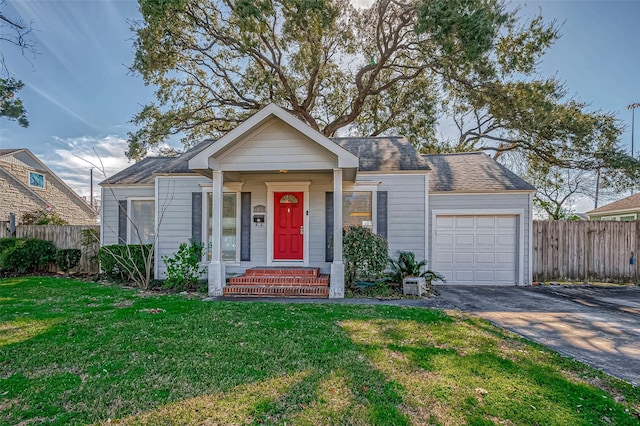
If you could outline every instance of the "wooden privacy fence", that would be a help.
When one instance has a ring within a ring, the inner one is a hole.
[[[640,221],[619,222],[605,221],[534,221],[532,237],[533,243],[532,251],[533,281],[595,281],[618,282],[638,282],[640,275],[638,260],[640,249]],[[633,265],[630,260],[633,255],[634,261]]]
[[[99,226],[73,225],[18,225],[16,228],[16,237],[26,237],[52,241],[57,249],[70,248],[74,248],[81,249],[82,255],[79,265],[71,271],[72,273],[95,274],[99,272],[97,257],[97,252],[99,245]],[[0,238],[9,237],[8,226],[8,222],[4,221],[0,221]],[[53,264],[48,271],[53,272],[57,272],[58,268]],[[93,230],[95,238],[84,231]]]

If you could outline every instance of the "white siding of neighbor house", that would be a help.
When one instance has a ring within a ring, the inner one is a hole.
[[[390,256],[395,258],[398,251],[411,251],[415,253],[416,259],[421,260],[425,258],[425,238],[426,234],[425,225],[425,214],[426,180],[424,174],[367,174],[358,176],[358,182],[379,182],[378,191],[387,191],[388,197],[388,240]]]
[[[101,245],[118,244],[118,230],[119,200],[125,200],[130,198],[145,197],[155,197],[155,191],[153,186],[114,186],[110,187],[102,187],[101,192],[102,207],[101,220]]]
[[[530,268],[529,264],[530,260],[530,236],[531,216],[532,212],[530,202],[530,195],[527,193],[516,193],[512,194],[506,193],[480,194],[446,194],[431,193],[429,200],[429,210],[428,221],[430,230],[434,225],[432,215],[433,210],[443,210],[454,215],[456,210],[462,210],[467,211],[476,209],[480,215],[482,210],[487,210],[494,211],[503,209],[506,210],[513,210],[520,209],[524,210],[524,217],[523,219],[524,231],[523,257],[524,261],[523,267],[524,271],[523,275],[525,283],[530,283]],[[428,260],[432,259],[432,244],[428,244]]]
[[[273,120],[268,124],[247,136],[245,140],[238,141],[233,147],[219,155],[217,159],[220,170],[227,171],[306,170],[330,170],[337,166],[337,157],[333,154],[286,124],[279,120]]]
[[[165,279],[166,265],[162,261],[162,256],[173,256],[177,251],[181,243],[188,243],[192,235],[192,192],[202,192],[202,184],[210,184],[211,180],[202,176],[160,176],[156,178],[157,190],[156,216],[158,220],[156,224],[158,231],[158,237],[155,254],[156,278]]]

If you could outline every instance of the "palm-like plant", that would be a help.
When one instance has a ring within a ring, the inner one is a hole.
[[[427,269],[427,264],[426,260],[416,261],[415,254],[409,251],[398,251],[398,259],[389,258],[389,264],[392,271],[391,278],[394,282],[402,283],[405,278],[410,277],[424,277],[428,286],[433,280],[445,282],[444,276],[434,271]]]

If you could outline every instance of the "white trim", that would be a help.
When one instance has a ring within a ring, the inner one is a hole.
[[[383,171],[385,172],[377,171],[360,171],[359,169],[358,174],[361,175],[373,175],[386,176],[409,175],[420,175],[427,174],[432,172],[432,170],[401,170],[390,172],[392,171]]]
[[[215,143],[205,149],[189,160],[189,168],[202,170],[209,169],[209,158],[223,151],[229,146],[273,117],[277,117],[285,123],[338,157],[338,167],[353,168],[358,168],[359,164],[359,159],[351,153],[338,145],[319,132],[315,130],[298,118],[272,103],[263,108],[226,134]]]
[[[435,243],[435,233],[437,228],[436,223],[436,216],[490,216],[496,215],[511,216],[516,216],[518,221],[518,240],[517,244],[518,250],[518,275],[516,285],[525,285],[524,276],[524,234],[524,219],[525,209],[434,209],[431,214],[432,222],[431,239],[432,257],[434,257],[433,268],[437,271],[437,266],[435,263],[435,255],[436,250]]]
[[[532,259],[533,253],[532,254],[533,248],[532,249],[533,243],[532,239],[533,235],[533,193],[531,193],[529,197],[529,202],[528,211],[529,219],[528,224],[529,228],[528,233],[528,262],[527,266],[528,272],[528,281],[524,284],[531,284],[533,281],[533,263]]]
[[[131,205],[132,201],[154,201],[154,238],[156,243],[154,247],[157,247],[158,235],[157,236],[159,227],[157,222],[158,218],[157,198],[158,190],[156,187],[156,197],[142,196],[136,196],[126,197],[127,205],[127,227],[126,244],[132,244],[131,239],[131,225],[133,221],[132,210]],[[139,243],[142,244],[141,240]],[[156,254],[154,251],[154,255]]]
[[[285,182],[264,182],[267,187],[267,257],[266,261],[268,266],[276,265],[291,266],[309,266],[310,230],[310,218],[309,214],[310,204],[309,188],[312,181]],[[302,261],[294,260],[290,261],[273,259],[274,231],[274,192],[303,192],[304,203],[303,218],[304,233],[303,236],[303,257]]]
[[[240,257],[241,241],[241,228],[240,224],[241,218],[241,190],[244,183],[242,182],[234,182],[223,185],[223,200],[224,198],[224,194],[235,194],[236,198],[236,255],[234,260],[221,260],[228,265],[240,265],[241,263]],[[210,206],[209,206],[207,194],[212,193],[212,185],[211,185],[201,187],[202,201],[202,241],[206,243],[205,248],[205,252],[203,253],[204,261],[208,263],[210,261],[208,258],[209,245],[211,244],[211,236],[209,235],[208,222]]]
[[[155,176],[154,181],[154,195],[155,199],[154,204],[154,268],[154,278],[159,279],[160,258],[159,255],[159,244],[160,240],[159,235],[159,230],[160,226],[159,221],[159,178]],[[127,214],[129,215],[131,211],[129,199],[127,199]],[[126,236],[129,238],[129,235]]]
[[[431,267],[433,264],[432,260],[429,256],[429,201],[429,176],[425,174],[424,179],[424,186],[425,184],[424,196],[425,202],[424,200],[425,212],[424,217],[425,221],[424,226],[424,258],[427,262],[427,267]]]
[[[28,170],[28,183],[29,187],[39,189],[41,189],[45,190],[47,186],[46,181],[46,175],[43,173],[35,171]],[[31,177],[32,173],[34,175],[38,175],[42,177],[42,180],[43,186],[32,185],[31,182]]]

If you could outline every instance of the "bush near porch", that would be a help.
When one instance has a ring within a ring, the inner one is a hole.
[[[37,277],[0,279],[0,424],[38,423],[57,424],[115,423],[134,424],[466,424],[640,425],[640,390],[499,329],[477,318],[427,309],[357,305],[206,302],[180,295],[154,295],[144,292],[67,279]]]

